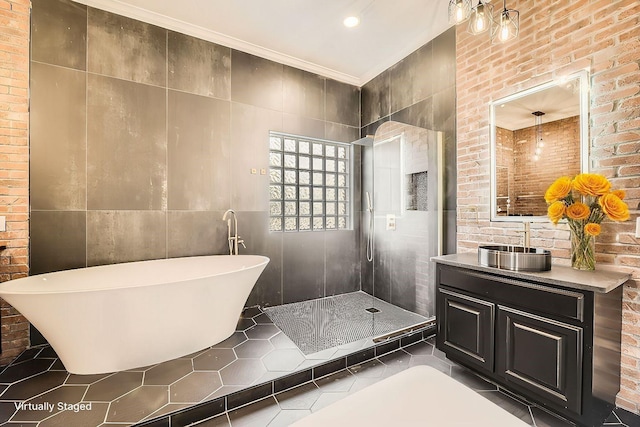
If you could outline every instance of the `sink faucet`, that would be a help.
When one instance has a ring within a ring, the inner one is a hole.
[[[241,239],[238,233],[238,228],[237,217],[235,211],[229,208],[224,214],[222,219],[227,221],[228,235],[228,243],[229,247],[230,255],[238,255],[239,253],[238,246],[239,244],[246,248],[245,244],[243,239]],[[231,217],[233,220],[233,235],[232,232]]]
[[[519,231],[523,233],[523,245],[526,252],[530,247],[530,236],[531,232],[530,228],[530,224],[529,222],[525,222],[523,223],[524,227],[524,230]]]

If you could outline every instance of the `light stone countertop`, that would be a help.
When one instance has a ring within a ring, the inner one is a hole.
[[[477,253],[460,253],[434,257],[430,259],[437,263],[500,275],[523,280],[534,280],[538,282],[574,289],[590,291],[598,293],[607,293],[621,285],[631,278],[631,274],[622,272],[598,270],[590,271],[581,271],[565,266],[553,264],[550,271],[538,272],[532,272],[514,271],[479,265]]]

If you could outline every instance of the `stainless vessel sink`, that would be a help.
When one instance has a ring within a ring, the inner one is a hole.
[[[491,245],[487,246],[480,246],[478,249],[478,261],[480,265],[515,271],[527,271],[532,272],[547,271],[551,269],[551,254],[548,250],[537,248],[528,248],[520,246],[512,246]]]

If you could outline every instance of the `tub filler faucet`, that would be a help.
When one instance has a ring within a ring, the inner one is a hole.
[[[245,248],[244,240],[239,237],[238,230],[238,226],[237,217],[235,211],[229,208],[224,214],[222,219],[227,221],[228,235],[228,241],[229,251],[230,255],[238,255],[239,253],[238,245],[241,245]],[[232,217],[233,218],[233,228],[232,226]],[[234,232],[232,234],[232,227]]]

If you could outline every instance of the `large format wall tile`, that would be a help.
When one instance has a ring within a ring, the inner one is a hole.
[[[269,198],[268,187],[269,179],[268,174],[260,175],[261,169],[269,170],[269,131],[282,131],[282,113],[237,103],[232,103],[231,108],[231,166],[232,185],[231,190],[231,208],[240,211],[267,211]],[[251,169],[256,169],[256,174],[251,174]]]
[[[365,126],[389,115],[390,113],[390,96],[389,92],[390,78],[390,72],[387,70],[382,73],[363,86],[361,90],[361,110],[362,114],[361,125]]]
[[[150,210],[166,208],[166,93],[164,89],[90,74],[88,82],[88,138],[87,145],[88,209],[93,210],[107,209]]]
[[[33,62],[31,69],[31,110],[32,120],[30,140],[30,201],[32,209],[61,210],[86,210],[86,74],[80,71]]]
[[[283,131],[286,133],[321,139],[325,139],[325,122],[323,121],[285,113],[283,116]]]
[[[31,46],[31,60],[82,70],[86,70],[87,11],[87,7],[70,0],[53,1],[49,0],[32,0],[31,32],[32,41]]]
[[[170,31],[168,35],[168,87],[186,92],[228,100],[230,99],[231,70],[231,49],[229,48],[182,34]]]
[[[325,138],[329,140],[343,142],[351,142],[355,141],[360,138],[360,131],[359,127],[355,127],[329,122],[325,122]]]
[[[88,266],[164,258],[166,257],[166,213],[159,211],[89,211],[87,215],[87,262]]]
[[[174,210],[226,210],[230,203],[230,102],[176,91],[168,91],[168,208]]]
[[[234,50],[232,54],[231,97],[232,101],[238,102],[279,111],[283,111],[283,65],[275,62],[242,52]]]
[[[194,211],[169,211],[167,219],[167,249],[168,257],[174,257],[229,254],[226,223],[222,219],[224,212]]]
[[[62,270],[85,267],[86,263],[86,211],[37,211],[33,210],[30,216],[30,247],[31,251],[30,266],[30,274],[39,274]]]
[[[283,233],[283,303],[296,302],[323,297],[325,282],[324,277],[325,255],[325,232],[301,232],[297,233]]]
[[[438,82],[438,88],[448,88],[456,86],[456,28],[452,27],[433,40],[433,81]]]
[[[326,288],[326,296],[352,292],[359,290],[360,277],[359,236],[357,231],[350,230],[348,231],[325,231],[326,262],[325,272]]]
[[[245,240],[246,249],[240,247],[240,254],[251,254],[267,256],[270,260],[254,287],[247,301],[247,306],[260,305],[265,306],[282,304],[283,299],[282,290],[282,270],[283,232],[268,232],[268,212],[238,212],[239,235]]]
[[[360,126],[360,89],[351,85],[333,80],[327,78],[326,85],[326,107],[325,116],[327,121],[345,124],[351,126]]]
[[[324,120],[325,116],[324,108],[325,90],[325,78],[311,73],[290,67],[284,67],[283,82],[283,112],[314,119]]]
[[[110,76],[132,81],[161,86],[166,86],[166,62],[167,30],[145,23],[89,7],[88,16],[88,71],[94,73]]]
[[[433,79],[430,77],[433,75],[432,42],[425,45],[389,69],[390,75],[390,112],[393,113],[403,109],[425,99],[433,94]]]

